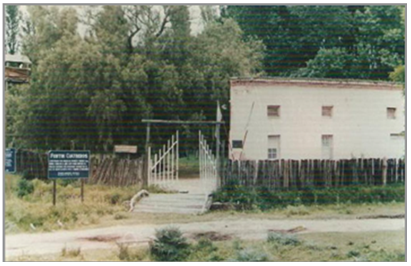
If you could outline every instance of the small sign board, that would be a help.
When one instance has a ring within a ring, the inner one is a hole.
[[[6,148],[5,161],[5,172],[8,173],[15,173],[16,171],[16,149],[12,148],[8,148],[7,150]]]
[[[135,153],[133,154],[137,153],[137,146],[125,145],[115,145],[114,148],[115,153]]]
[[[55,179],[88,178],[90,170],[90,151],[49,151],[48,156],[48,179]]]

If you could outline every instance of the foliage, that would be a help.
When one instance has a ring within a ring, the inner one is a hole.
[[[24,21],[23,51],[33,63],[30,88],[21,98],[7,95],[5,104],[13,109],[11,102],[18,103],[18,109],[9,113],[13,122],[9,131],[26,137],[15,139],[17,146],[47,150],[70,148],[73,142],[78,147],[95,151],[110,151],[116,143],[144,146],[146,125],[140,122],[144,118],[175,119],[215,119],[216,101],[228,102],[229,78],[233,76],[252,75],[260,71],[260,63],[263,47],[259,41],[245,41],[242,37],[242,32],[235,21],[228,19],[221,22],[210,21],[198,36],[191,35],[188,6],[161,6],[135,5],[130,6],[104,6],[100,9],[90,7],[83,21],[90,28],[83,37],[77,30],[80,19],[75,9],[40,6],[28,6],[29,17]],[[159,139],[159,143],[178,128],[152,128],[153,139]],[[196,143],[189,143],[192,149]],[[187,128],[188,133],[195,128]]]
[[[111,187],[85,184],[85,201],[81,204],[80,197],[80,188],[70,184],[63,186],[61,182],[57,182],[57,204],[55,208],[52,204],[52,190],[53,186],[52,182],[48,182],[36,179],[28,181],[17,175],[6,175],[6,192],[5,219],[9,224],[13,225],[13,232],[20,232],[31,231],[30,224],[32,224],[36,227],[36,231],[49,231],[61,229],[70,229],[97,224],[118,218],[124,219],[128,218],[125,207],[121,204],[111,205],[111,195],[120,194],[122,200],[130,200],[132,197],[140,188],[135,186],[125,187]],[[18,193],[25,194],[22,198],[18,196]],[[25,187],[23,190],[19,187]]]
[[[337,188],[317,188],[319,189],[307,188],[299,191],[291,190],[285,190],[271,191],[264,187],[251,189],[245,186],[239,185],[237,181],[233,181],[220,188],[214,195],[213,200],[220,202],[228,202],[236,205],[237,209],[243,210],[258,209],[265,210],[275,208],[287,208],[287,213],[294,214],[305,215],[309,212],[300,206],[316,204],[320,205],[346,203],[379,203],[396,201],[397,202],[403,202],[405,199],[405,190],[403,184],[394,184],[383,186],[353,186]],[[289,206],[296,206],[300,208],[296,209]]]
[[[404,63],[405,56],[404,21],[404,6],[395,5],[387,6],[342,6],[308,6],[297,5],[293,6],[221,6],[222,17],[231,17],[235,19],[247,37],[256,37],[262,41],[266,47],[266,52],[264,58],[264,69],[269,75],[278,76],[293,76],[339,78],[378,79],[387,79],[393,68]]]
[[[238,251],[237,254],[236,259],[235,257],[234,261],[241,262],[264,262],[269,261],[269,259],[268,255],[264,252],[260,250],[251,249],[250,247],[250,249],[246,249]]]
[[[267,242],[282,245],[288,245],[295,246],[300,244],[301,243],[295,235],[285,234],[284,234],[273,232],[268,233]]]
[[[30,181],[24,178],[21,178],[18,183],[17,195],[20,199],[21,198],[32,193],[33,193],[34,189],[33,183]]]
[[[190,245],[188,243],[186,238],[182,236],[181,232],[178,228],[171,227],[157,230],[155,235],[156,239],[150,244],[150,253],[153,258],[158,261],[180,261],[184,260],[190,251],[189,249]]]
[[[21,15],[20,17],[18,6],[16,5],[5,5],[5,19],[6,25],[5,23],[6,28],[5,32],[6,36],[6,44],[7,52],[10,54],[14,54],[18,52],[19,46],[18,40],[17,40],[19,32],[19,26],[21,19]]]

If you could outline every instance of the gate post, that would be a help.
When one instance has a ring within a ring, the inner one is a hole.
[[[146,136],[145,155],[146,159],[145,157],[143,180],[143,187],[145,187],[149,185],[149,181],[150,161],[149,147],[150,137],[150,123],[147,123],[146,132]]]

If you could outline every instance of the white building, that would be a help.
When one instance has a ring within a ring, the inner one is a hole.
[[[386,82],[319,80],[298,80],[275,78],[269,79],[231,79],[230,114],[230,159],[253,160],[276,159],[335,159],[366,158],[399,158],[405,155],[405,139],[404,135],[405,119],[405,99],[402,92],[402,86]]]

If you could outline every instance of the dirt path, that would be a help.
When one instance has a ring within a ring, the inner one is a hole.
[[[116,226],[104,228],[70,231],[62,231],[47,233],[10,235],[5,237],[5,247],[6,259],[16,256],[27,255],[36,255],[58,253],[65,247],[70,249],[79,248],[83,250],[94,249],[103,249],[116,248],[116,242],[125,243],[146,245],[149,240],[153,238],[156,228],[161,228],[167,225],[131,225],[129,226]],[[355,232],[378,231],[401,230],[405,228],[405,219],[375,219],[353,220],[272,220],[250,219],[238,219],[240,220],[202,222],[175,224],[171,225],[179,227],[186,237],[192,237],[200,233],[215,232],[231,238],[252,239],[266,239],[268,230],[287,230],[302,226],[306,229],[298,234],[318,232]]]

